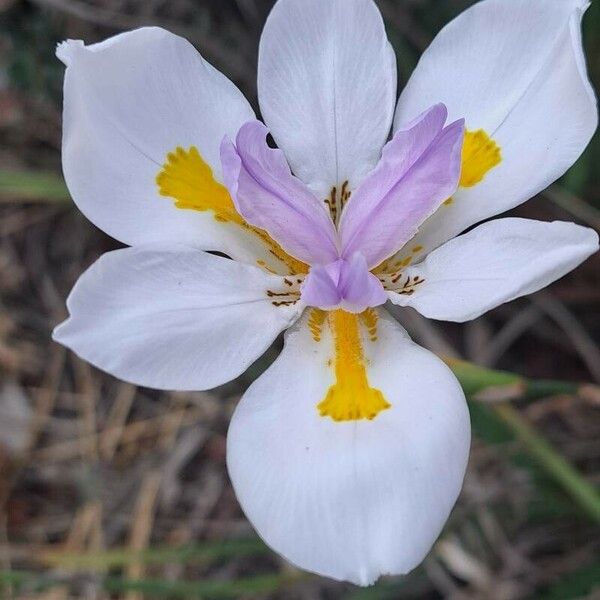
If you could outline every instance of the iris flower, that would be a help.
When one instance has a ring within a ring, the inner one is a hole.
[[[406,574],[423,560],[445,523],[461,489],[470,447],[469,413],[460,385],[441,359],[415,344],[382,306],[387,302],[411,308],[432,319],[461,322],[473,319],[493,307],[542,288],[570,271],[598,248],[595,232],[571,223],[493,217],[524,202],[562,175],[583,152],[597,126],[596,102],[586,74],[579,24],[587,4],[581,0],[485,0],[474,5],[445,27],[427,49],[396,104],[396,62],[379,12],[372,0],[278,0],[268,18],[259,44],[258,93],[264,126],[234,84],[204,60],[187,41],[159,28],[141,28],[88,46],[72,40],[61,43],[56,53],[65,64],[63,165],[67,184],[78,207],[95,225],[129,247],[105,254],[80,277],[67,302],[70,317],[55,330],[54,338],[97,367],[133,384],[168,390],[208,390],[240,376],[287,328],[283,350],[273,365],[250,386],[237,407],[228,430],[228,470],[242,509],[266,543],[298,567],[337,579],[368,585],[382,574]]]

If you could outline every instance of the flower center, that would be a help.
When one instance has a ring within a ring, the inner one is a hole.
[[[307,305],[325,310],[334,310],[340,308],[352,313],[361,313],[368,308],[384,304],[388,300],[381,281],[368,270],[366,261],[361,253],[355,253],[351,258],[345,259],[341,258],[334,262],[327,265],[316,265],[312,267],[302,286],[302,299]]]

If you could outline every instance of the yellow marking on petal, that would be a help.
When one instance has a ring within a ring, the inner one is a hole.
[[[359,317],[367,329],[369,334],[370,340],[373,342],[377,341],[377,333],[378,315],[375,309],[369,308],[359,315]]]
[[[311,332],[314,341],[319,342],[321,339],[323,326],[327,317],[327,313],[320,309],[315,308],[310,310],[310,315],[308,321],[308,326]]]
[[[244,221],[241,226],[259,237],[268,247],[269,252],[282,263],[286,265],[289,271],[289,274],[307,274],[309,270],[309,266],[286,253],[277,242],[270,237],[266,231],[260,229],[250,225]]]
[[[474,131],[466,131],[462,151],[462,170],[459,185],[462,187],[472,187],[482,181],[489,171],[498,165],[502,159],[500,146],[482,129]]]
[[[211,211],[217,221],[224,223],[232,223],[259,237],[266,245],[269,251],[275,258],[286,266],[291,274],[308,273],[308,265],[287,254],[265,231],[249,225],[237,211],[227,189],[215,179],[211,168],[202,157],[196,147],[192,146],[189,150],[179,147],[167,154],[166,160],[156,178],[160,195],[174,199],[176,208],[201,211]],[[266,269],[272,271],[262,259],[256,263]]]
[[[382,411],[391,407],[380,390],[370,387],[366,371],[367,363],[363,350],[360,332],[360,320],[372,323],[374,318],[376,334],[376,314],[360,317],[342,310],[336,310],[328,313],[327,318],[332,333],[334,349],[333,365],[335,374],[335,382],[329,389],[324,400],[318,404],[319,414],[324,417],[329,417],[337,422],[343,422],[361,420],[373,420]]]
[[[382,274],[387,272],[389,267],[389,259],[386,259],[376,267],[372,270],[372,273],[376,275]]]
[[[454,200],[452,196],[442,203],[446,206],[449,206],[453,204]]]
[[[196,147],[192,146],[188,151],[178,147],[167,155],[167,159],[156,179],[160,194],[174,199],[176,208],[204,211],[212,211],[216,219],[223,222],[233,222],[240,225],[245,221],[237,211],[227,189],[220,183],[216,181],[211,168],[202,158]]]
[[[399,260],[392,260],[396,257],[384,260],[382,263],[372,270],[372,273],[378,276],[381,275],[388,275],[399,269],[407,267],[414,261],[414,255],[416,255],[424,249],[423,246],[415,246],[412,250],[412,255],[407,256]]]
[[[268,265],[265,260],[260,259],[256,261],[257,265],[272,274],[277,275],[277,272]]]

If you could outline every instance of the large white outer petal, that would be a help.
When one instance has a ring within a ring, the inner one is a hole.
[[[323,199],[328,197],[332,186],[339,186],[347,180],[354,189],[367,172],[375,166],[390,130],[396,96],[396,67],[395,56],[388,42],[380,13],[372,0],[278,0],[265,25],[260,44],[258,75],[258,92],[262,114],[277,143],[284,151],[296,175],[302,179]]]
[[[388,293],[392,302],[402,306],[411,306],[428,318],[462,322],[473,319],[499,305],[543,288],[575,268],[598,249],[598,235],[594,230],[567,222],[555,222],[549,223],[517,218],[504,218],[480,225],[471,231],[448,242],[431,253],[422,263],[406,269],[404,275],[411,278],[417,276],[425,281],[417,287],[412,295],[400,295],[394,292]]]
[[[188,41],[159,28],[151,27],[120,34],[99,44],[86,47],[81,42],[71,41],[59,45],[57,54],[67,65],[64,88],[63,169],[69,189],[79,208],[93,223],[118,240],[129,245],[160,242],[189,244],[207,250],[218,250],[251,262],[262,253],[262,245],[235,226],[217,222],[211,212],[176,209],[173,199],[160,196],[155,179],[169,152],[180,146],[187,149],[194,144],[217,178],[221,182],[219,148],[224,135],[235,136],[241,125],[255,116],[251,108],[235,85],[203,59]]]
[[[278,334],[292,323],[299,311],[292,307],[274,307],[265,292],[270,289],[275,291],[285,287],[281,277],[269,275],[260,269],[190,248],[153,246],[130,248],[105,254],[80,277],[67,301],[70,317],[55,329],[54,338],[94,365],[125,381],[153,388],[183,391],[206,390],[227,382],[239,375],[268,348]]]
[[[326,576],[365,585],[385,574],[407,573],[422,561],[440,532],[459,494],[468,458],[470,439],[470,422],[463,392],[450,370],[434,355],[411,342],[402,328],[380,310],[379,341],[367,346],[370,385],[383,391],[392,407],[380,413],[373,421],[335,422],[318,414],[317,407],[332,382],[330,338],[325,336],[318,344],[311,338],[304,319],[288,332],[282,356],[248,390],[234,413],[228,436],[228,466],[237,496],[247,516],[265,542],[295,565]]]
[[[529,199],[559,177],[575,162],[587,145],[597,126],[596,100],[587,76],[581,40],[580,22],[587,3],[583,0],[485,0],[472,6],[444,28],[424,54],[400,98],[395,119],[395,128],[411,119],[433,103],[443,102],[448,106],[450,120],[465,117],[468,130],[484,129],[500,145],[503,161],[488,173],[482,182],[473,187],[459,189],[452,204],[442,207],[427,221],[414,239],[414,245],[423,245],[428,252],[475,223],[505,211]]]

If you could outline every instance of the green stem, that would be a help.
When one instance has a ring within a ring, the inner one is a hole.
[[[461,360],[445,359],[463,387],[466,395],[475,400],[489,400],[484,405],[494,413],[516,438],[522,442],[527,451],[553,480],[569,494],[593,521],[600,523],[600,496],[594,487],[539,434],[522,416],[518,410],[506,402],[506,400],[533,399],[553,395],[568,394],[575,395],[581,392],[583,387],[575,383],[547,380],[530,380],[512,373],[487,369]],[[587,386],[588,390],[592,388],[597,392],[593,386]]]
[[[534,399],[548,396],[565,394],[578,395],[582,386],[576,383],[553,380],[530,380],[513,373],[485,368],[462,360],[450,358],[444,358],[445,362],[452,370],[464,389],[466,395],[480,399],[493,400]]]
[[[24,172],[0,170],[0,201],[41,201],[53,203],[66,203],[70,202],[70,195],[62,177],[52,173]]]
[[[538,434],[532,426],[525,421],[517,409],[509,404],[504,403],[493,407],[494,411],[524,445],[531,455],[535,457],[548,474],[569,493],[569,494],[594,521],[600,524],[600,496],[591,484],[586,481],[579,472],[567,462],[553,447]]]

